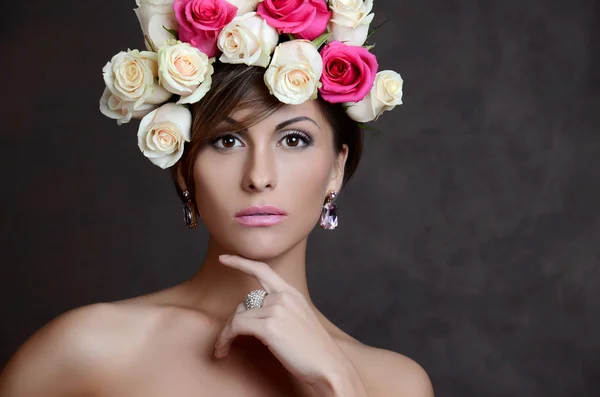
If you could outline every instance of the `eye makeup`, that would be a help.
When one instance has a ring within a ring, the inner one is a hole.
[[[224,133],[215,137],[209,142],[212,147],[220,151],[227,151],[239,146],[235,146],[236,141],[240,142],[243,146],[242,134]],[[299,139],[303,144],[300,146],[286,146],[291,149],[302,149],[311,146],[315,143],[309,134],[299,130],[287,130],[278,138],[278,146],[280,146],[282,141],[291,138]],[[228,147],[222,144],[227,140],[235,145]]]

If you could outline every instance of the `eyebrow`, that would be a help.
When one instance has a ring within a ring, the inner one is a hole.
[[[312,119],[306,116],[300,116],[282,122],[277,125],[275,129],[276,131],[284,128],[289,125],[302,121],[309,121],[316,125],[316,126],[320,128],[318,124]],[[230,117],[226,117],[225,120],[229,123],[234,125],[239,124],[236,120]]]

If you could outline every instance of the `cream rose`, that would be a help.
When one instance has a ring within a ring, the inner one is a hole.
[[[173,0],[135,0],[138,8],[134,9],[144,35],[148,37],[153,43],[156,51],[169,40],[174,38],[172,34],[168,32],[165,28],[177,31],[178,25],[173,9]],[[145,39],[146,47],[149,51],[153,50]]]
[[[291,40],[280,44],[276,47],[270,64],[265,73],[264,78],[266,84],[271,94],[275,95],[280,101],[289,104],[300,104],[307,100],[316,98],[318,93],[317,89],[321,86],[320,79],[322,74],[323,66],[322,60],[320,54],[310,41],[306,40]]]
[[[199,101],[206,93],[210,89],[212,81],[213,66],[206,54],[202,52],[188,43],[172,40],[162,47],[158,52],[159,66],[158,76],[160,84],[170,92],[181,96],[176,104],[190,104]]]
[[[232,4],[238,8],[237,15],[241,15],[245,14],[249,12],[256,11],[257,5],[261,0],[227,0],[228,3]]]
[[[355,104],[350,102],[345,105],[349,107],[346,110],[349,117],[358,122],[367,122],[375,120],[385,111],[391,110],[397,105],[402,104],[403,88],[403,80],[399,73],[389,70],[385,70],[377,73],[375,79],[374,84],[371,90],[364,99]]]
[[[189,142],[191,135],[191,124],[192,120],[191,113],[185,106],[179,105],[172,103],[167,103],[148,114],[141,120],[138,131],[138,145],[143,154],[154,164],[164,169],[169,167],[176,163],[182,156],[185,142]]]
[[[373,0],[330,0],[330,8],[332,11],[332,17],[327,28],[331,34],[328,41],[339,41],[349,45],[362,46],[367,39],[369,26],[372,21],[374,16],[371,12],[373,5]]]
[[[125,52],[122,51],[115,55],[103,68],[103,75],[105,83],[107,87],[113,95],[127,102],[134,102],[133,109],[138,110],[144,103],[153,104],[158,104],[164,102],[169,99],[172,94],[159,85],[156,81],[158,66],[156,53],[145,51],[129,50]]]
[[[235,18],[227,25],[224,28],[219,35],[217,43],[218,48],[223,52],[219,60],[224,63],[241,63],[265,67],[269,64],[270,56],[276,47],[279,40],[279,35],[276,29],[268,25],[266,21],[254,12],[250,12]]]
[[[157,105],[151,104],[143,104],[136,110],[133,109],[134,102],[127,102],[113,95],[108,88],[105,88],[99,104],[100,111],[107,117],[117,120],[117,124],[120,125],[127,123],[133,118],[140,119],[157,107]]]

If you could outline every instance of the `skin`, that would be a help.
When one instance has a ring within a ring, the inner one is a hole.
[[[338,396],[351,397],[402,396],[431,397],[433,393],[429,379],[421,367],[412,360],[393,352],[364,345],[340,330],[317,309],[310,296],[306,278],[306,252],[308,235],[318,221],[326,192],[341,189],[347,147],[338,153],[334,150],[331,129],[313,100],[299,105],[288,105],[231,139],[223,139],[201,149],[194,165],[195,198],[201,218],[210,234],[206,255],[199,271],[183,283],[154,293],[116,302],[95,304],[75,309],[60,316],[38,331],[13,357],[0,377],[0,397],[85,395],[94,396],[276,396]],[[247,227],[235,222],[235,213],[250,205],[273,205],[288,212],[284,222],[268,227]],[[248,291],[264,288],[268,293],[261,308],[246,310],[243,303]],[[297,138],[284,137],[299,130],[311,137],[311,146]],[[278,125],[299,117],[303,118],[279,129]],[[187,188],[180,172],[179,183],[182,190]],[[243,111],[230,116],[234,120],[244,116]]]

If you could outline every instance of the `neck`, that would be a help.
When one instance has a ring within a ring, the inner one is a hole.
[[[188,295],[191,300],[190,304],[196,309],[217,320],[224,321],[232,315],[238,305],[243,302],[250,291],[256,289],[264,289],[255,278],[241,271],[226,266],[219,262],[218,258],[219,254],[232,254],[217,243],[214,239],[210,236],[206,256],[200,269],[194,276],[185,282]],[[305,238],[298,244],[277,257],[261,261],[266,263],[289,284],[303,294],[310,305],[314,307],[308,291],[306,276],[306,255],[307,239]]]

